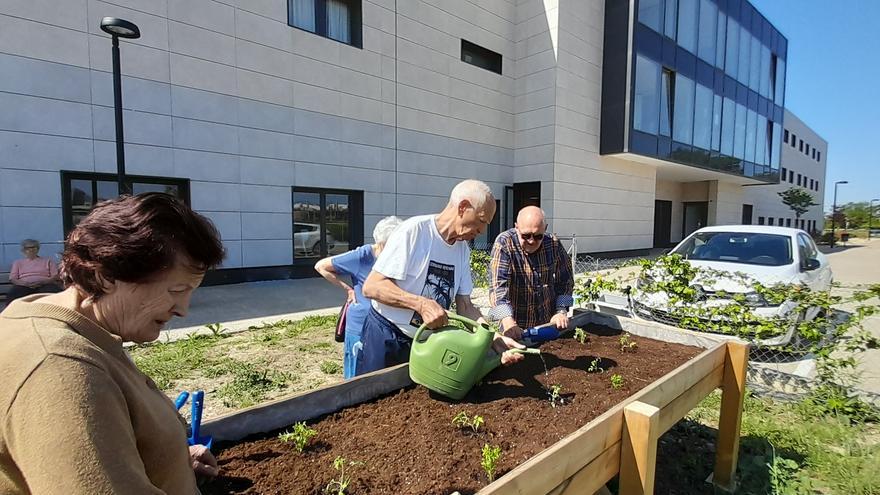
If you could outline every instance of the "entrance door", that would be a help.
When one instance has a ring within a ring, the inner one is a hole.
[[[683,236],[686,237],[698,229],[707,226],[708,208],[708,202],[684,202],[683,229]]]
[[[513,214],[514,220],[518,213],[523,207],[530,206],[536,206],[540,207],[541,203],[541,182],[526,182],[524,183],[517,183],[513,185]]]
[[[742,213],[742,219],[741,223],[744,225],[751,225],[753,216],[753,205],[743,204]]]
[[[654,226],[653,247],[658,248],[663,248],[668,247],[671,243],[671,228],[672,202],[663,200],[655,200],[654,221]]]

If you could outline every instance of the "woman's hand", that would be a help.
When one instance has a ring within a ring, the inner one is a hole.
[[[194,445],[189,447],[189,452],[192,468],[198,479],[203,477],[212,478],[218,475],[219,471],[217,460],[207,447],[203,445]]]

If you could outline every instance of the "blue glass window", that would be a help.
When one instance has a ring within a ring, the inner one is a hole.
[[[680,0],[678,8],[678,35],[677,39],[680,46],[692,53],[697,53],[698,13],[699,0]]]
[[[770,87],[771,77],[771,54],[770,50],[767,46],[761,45],[760,76],[761,74],[759,93],[766,98],[772,98],[772,95]]]
[[[737,78],[738,72],[738,55],[739,43],[740,27],[738,22],[732,18],[728,20],[727,29],[727,39],[725,59],[725,73],[733,78]]]
[[[765,116],[759,114],[757,117],[756,137],[755,162],[761,165],[769,165],[769,156],[767,156],[767,141],[769,136],[768,132],[767,119]]]
[[[694,82],[690,79],[679,74],[677,74],[675,82],[675,87],[673,123],[673,140],[687,144],[691,144],[693,137],[694,97]]]
[[[667,137],[671,136],[673,108],[672,94],[675,80],[674,73],[667,69],[663,69],[662,74],[660,100],[660,134]]]
[[[716,48],[715,63],[716,67],[720,68],[724,68],[725,60],[726,30],[727,18],[726,14],[720,10],[718,11]]]
[[[737,80],[742,83],[748,85],[749,58],[749,52],[751,44],[751,35],[747,28],[741,25],[740,28],[739,40],[738,67]]]
[[[650,134],[658,134],[659,117],[660,65],[645,57],[638,55],[636,61],[635,87],[634,98],[634,128]]]
[[[696,85],[695,109],[693,141],[693,145],[707,150],[710,149],[711,143],[713,100],[713,93],[711,89],[699,84]]]
[[[717,31],[717,25],[718,9],[715,3],[711,0],[700,0],[699,22],[698,47],[697,56],[711,65],[715,65],[715,47]]]
[[[775,81],[775,91],[774,100],[777,105],[783,105],[783,98],[785,82],[785,67],[786,65],[785,60],[777,58]]]
[[[780,141],[780,136],[782,131],[782,127],[777,123],[772,123],[773,128],[771,140],[770,144],[771,146],[771,159],[770,163],[771,167],[778,169],[780,164],[780,150],[781,146]]]
[[[665,23],[664,34],[671,39],[676,39],[677,17],[677,10],[678,0],[666,0],[665,11]]]
[[[761,73],[760,71],[761,61],[761,42],[756,36],[750,36],[751,42],[751,48],[749,56],[750,67],[749,70],[749,79],[748,86],[753,90],[757,92],[759,90]]]
[[[662,12],[662,0],[640,0],[638,18],[641,23],[649,27],[658,33],[661,32]]]
[[[713,97],[712,131],[712,150],[716,151],[720,150],[722,119],[722,96],[715,94]]]
[[[744,160],[751,162],[755,162],[755,148],[757,132],[757,114],[753,110],[749,109],[747,115],[747,121]]]
[[[734,129],[735,115],[735,110],[736,106],[733,100],[727,98],[723,98],[722,119],[721,146],[720,152],[727,156],[733,156],[734,141],[735,127]]]
[[[747,113],[746,109],[743,105],[736,103],[735,125],[734,146],[733,155],[738,158],[742,159],[744,158],[746,130],[746,121]]]

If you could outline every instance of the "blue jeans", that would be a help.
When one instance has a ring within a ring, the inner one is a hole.
[[[371,308],[365,319],[361,339],[363,348],[356,358],[356,376],[403,363],[408,362],[412,339],[403,334],[396,325],[378,313],[375,309]]]
[[[363,348],[363,344],[361,341],[362,325],[347,325],[346,330],[344,344],[344,378],[347,379],[354,377],[356,374],[356,364],[358,356]]]

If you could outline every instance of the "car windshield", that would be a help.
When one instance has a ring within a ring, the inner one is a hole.
[[[791,242],[789,236],[761,233],[725,232],[701,232],[693,235],[672,252],[681,255],[686,259],[693,260],[726,262],[773,266],[782,266],[792,263],[792,251]]]

